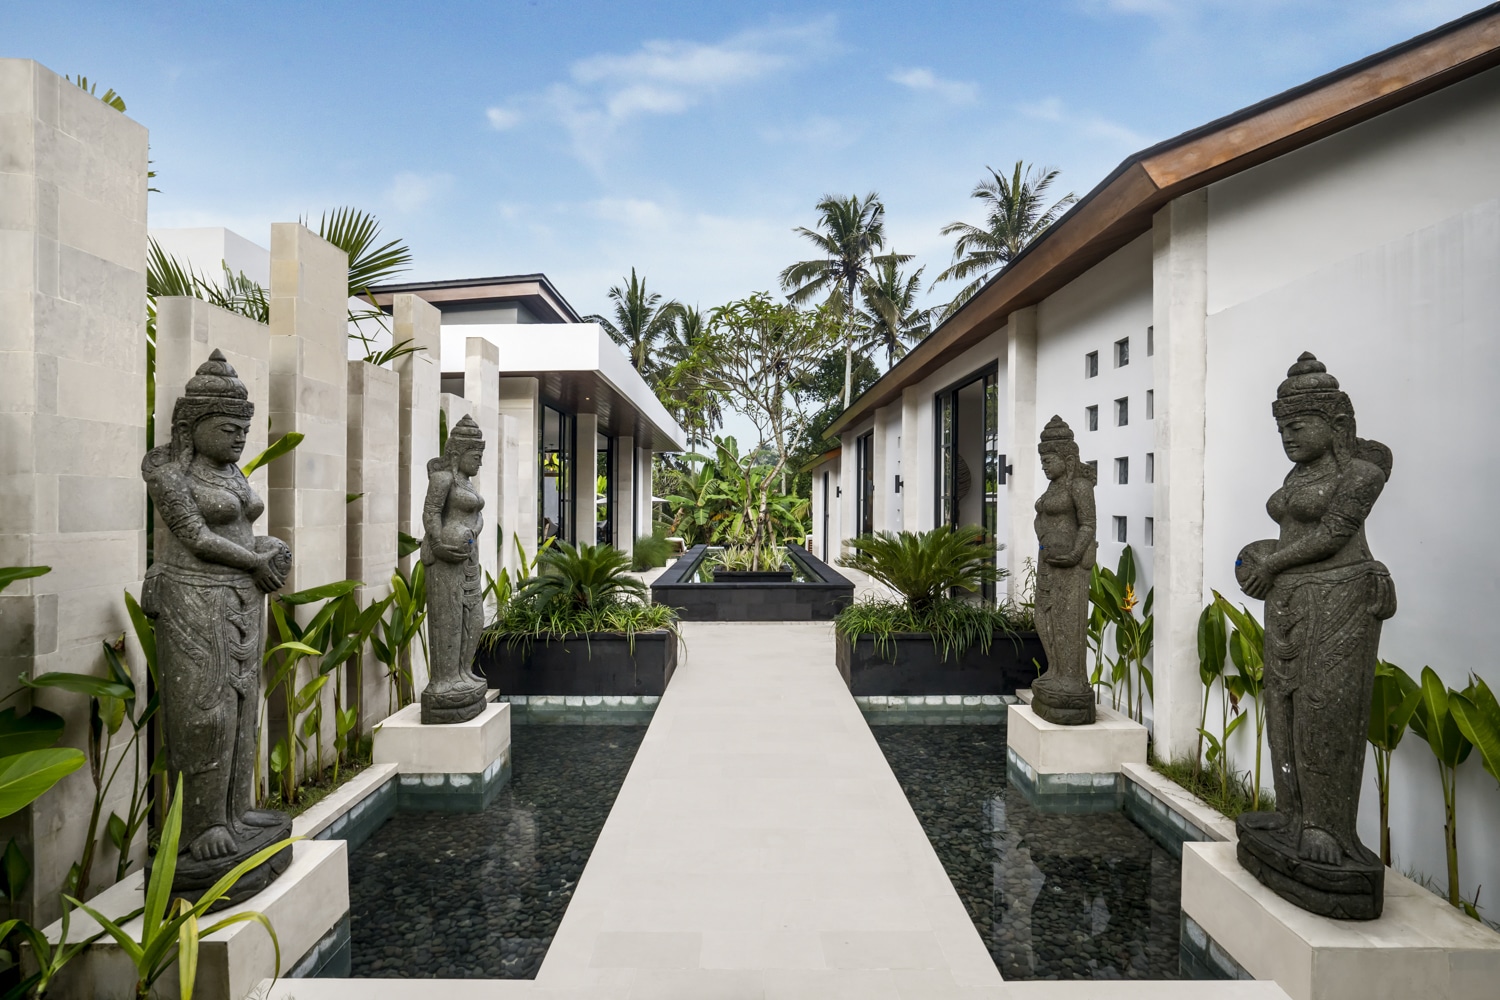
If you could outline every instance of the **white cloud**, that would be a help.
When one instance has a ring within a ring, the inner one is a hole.
[[[679,115],[696,108],[724,91],[758,82],[807,61],[832,45],[834,18],[826,17],[801,24],[745,31],[713,43],[679,40],[649,40],[630,53],[598,54],[575,61],[569,69],[569,81],[555,83],[540,92],[519,97],[486,110],[489,124],[499,130],[512,129],[526,120],[543,119],[558,123],[570,134],[577,155],[586,162],[599,167],[602,145],[623,124],[641,117]]]
[[[1132,151],[1149,145],[1148,139],[1125,125],[1094,115],[1076,113],[1070,110],[1060,98],[1053,96],[1019,105],[1017,109],[1027,117],[1059,124],[1086,138],[1099,139],[1118,144]]]
[[[957,104],[971,104],[977,99],[977,87],[974,83],[949,80],[938,77],[928,68],[917,67],[893,72],[887,79],[915,91],[933,94],[950,103]]]
[[[519,125],[523,120],[523,115],[516,109],[507,107],[495,106],[487,109],[486,115],[490,126],[498,131],[504,131]]]
[[[824,150],[842,149],[851,145],[861,137],[864,129],[859,125],[820,115],[814,115],[799,123],[782,124],[764,127],[760,131],[761,137],[768,142],[782,144],[804,145]]]
[[[426,174],[404,171],[395,175],[383,194],[383,200],[400,213],[407,214],[421,210],[452,184],[452,176],[442,173]]]

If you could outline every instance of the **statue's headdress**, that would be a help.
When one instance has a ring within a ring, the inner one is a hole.
[[[456,471],[458,455],[473,447],[483,447],[484,443],[482,433],[478,425],[470,415],[465,414],[448,432],[442,455],[429,461],[429,473],[445,470]]]
[[[216,348],[187,383],[183,395],[178,398],[173,408],[170,449],[174,457],[191,456],[193,429],[200,420],[213,416],[227,416],[249,420],[254,414],[254,404],[249,401],[247,388],[221,352]]]
[[[1276,401],[1272,404],[1273,414],[1278,420],[1298,415],[1315,415],[1330,419],[1339,415],[1353,416],[1354,412],[1349,396],[1340,389],[1339,382],[1311,352],[1303,352],[1296,363],[1288,369],[1287,377],[1278,388]]]
[[[1067,461],[1070,475],[1093,476],[1092,468],[1081,461],[1079,449],[1073,432],[1068,424],[1058,415],[1053,415],[1040,434],[1039,453],[1060,455]]]

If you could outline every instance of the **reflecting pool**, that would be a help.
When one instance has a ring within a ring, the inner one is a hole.
[[[354,977],[522,979],[534,977],[564,914],[573,891],[646,730],[644,726],[519,725],[512,728],[513,778],[487,810],[474,814],[397,814],[349,857],[352,963]]]
[[[1006,780],[1005,725],[916,726],[879,726],[871,728],[1004,979],[1178,979],[1180,863],[1122,813],[1058,815],[1037,812]]]

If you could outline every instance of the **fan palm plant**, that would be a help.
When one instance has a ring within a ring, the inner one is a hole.
[[[1003,269],[1078,199],[1071,192],[1044,209],[1046,193],[1060,172],[1053,168],[1036,168],[1018,159],[1009,177],[987,166],[991,176],[975,186],[970,196],[986,204],[986,218],[982,227],[959,221],[944,226],[940,232],[945,236],[957,235],[953,252],[953,263],[936,277],[934,284],[949,280],[967,281],[943,312],[949,315],[974,296],[988,279]]]
[[[845,378],[843,405],[847,409],[851,396],[854,343],[854,302],[856,293],[874,269],[889,260],[899,264],[911,260],[911,255],[878,254],[885,246],[884,205],[874,191],[862,197],[827,195],[815,206],[819,214],[818,231],[799,226],[793,231],[808,240],[823,254],[822,258],[795,263],[780,272],[780,282],[792,303],[801,304],[826,293],[826,300],[845,321]]]
[[[614,321],[598,314],[585,317],[587,321],[598,323],[614,342],[626,350],[632,365],[642,376],[654,381],[658,374],[659,363],[655,351],[657,343],[674,335],[681,306],[674,300],[663,303],[661,293],[649,292],[633,267],[628,281],[623,285],[612,286],[607,293],[614,306]]]
[[[366,351],[365,362],[380,365],[415,351],[409,340],[394,344],[383,350],[376,350],[371,339],[358,325],[369,319],[386,330],[384,313],[376,304],[370,288],[409,269],[412,259],[410,248],[399,239],[379,243],[381,225],[373,215],[350,206],[343,206],[321,215],[317,231],[319,236],[345,252],[348,257],[348,296],[369,302],[369,307],[349,310],[348,319],[356,331],[349,336],[363,343]]]
[[[537,574],[524,582],[516,595],[542,609],[590,610],[629,597],[643,600],[647,597],[644,583],[629,575],[630,561],[625,554],[609,545],[572,544],[559,542],[537,556]]]
[[[983,543],[987,534],[981,526],[972,525],[958,528],[941,527],[925,532],[881,532],[853,539],[848,543],[855,552],[838,560],[840,566],[861,570],[901,595],[913,612],[921,613],[931,608],[954,589],[976,592],[985,584],[998,578],[994,547]]]
[[[870,349],[882,348],[886,354],[888,367],[905,355],[909,347],[922,339],[931,330],[931,310],[916,307],[916,298],[921,289],[921,277],[925,268],[919,268],[909,276],[902,273],[897,261],[885,257],[861,286],[861,294],[864,304],[861,319],[862,331]]]

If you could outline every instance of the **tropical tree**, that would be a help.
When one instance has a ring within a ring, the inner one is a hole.
[[[931,330],[931,310],[916,307],[916,298],[921,289],[921,277],[925,268],[919,268],[909,276],[903,274],[897,261],[885,257],[861,286],[861,295],[864,305],[859,320],[862,335],[869,350],[884,349],[888,368]]]
[[[375,303],[370,287],[388,281],[408,269],[413,257],[409,248],[400,238],[380,243],[380,224],[373,215],[350,206],[344,206],[321,214],[317,231],[319,236],[345,252],[348,257],[347,285],[349,298],[368,301],[369,307],[349,310],[348,318],[355,331],[348,336],[363,343],[366,351],[365,361],[379,365],[415,351],[409,340],[394,344],[383,351],[376,350],[369,335],[359,325],[370,320],[382,329],[386,329],[384,314]]]
[[[1057,168],[1037,168],[1018,159],[1010,176],[986,166],[991,176],[976,185],[970,196],[985,203],[986,215],[983,227],[957,221],[942,227],[941,235],[958,237],[954,244],[953,263],[936,277],[933,285],[949,280],[967,281],[945,309],[945,315],[955,311],[975,295],[988,279],[1003,269],[1078,199],[1071,192],[1044,209],[1046,193],[1059,174]]]
[[[611,286],[607,296],[614,304],[614,321],[597,314],[584,317],[588,321],[598,323],[611,338],[626,351],[634,368],[653,383],[658,375],[657,343],[672,337],[677,325],[677,317],[682,307],[675,301],[663,302],[661,293],[648,292],[645,281],[639,277],[633,267],[628,280],[624,285]]]
[[[884,218],[885,209],[876,192],[870,192],[863,197],[827,195],[815,206],[819,214],[818,231],[799,226],[793,230],[822,251],[823,258],[799,262],[784,269],[780,275],[781,284],[793,304],[802,304],[826,294],[825,303],[844,322],[845,370],[843,405],[846,409],[851,400],[855,326],[855,296],[873,270],[889,260],[899,264],[911,260],[910,255],[878,254],[885,246]]]
[[[696,451],[700,441],[705,441],[723,422],[722,402],[717,394],[692,377],[690,366],[695,350],[706,335],[707,319],[697,306],[681,306],[677,311],[674,324],[658,353],[658,368],[655,387],[658,397],[688,433],[690,451]]]

